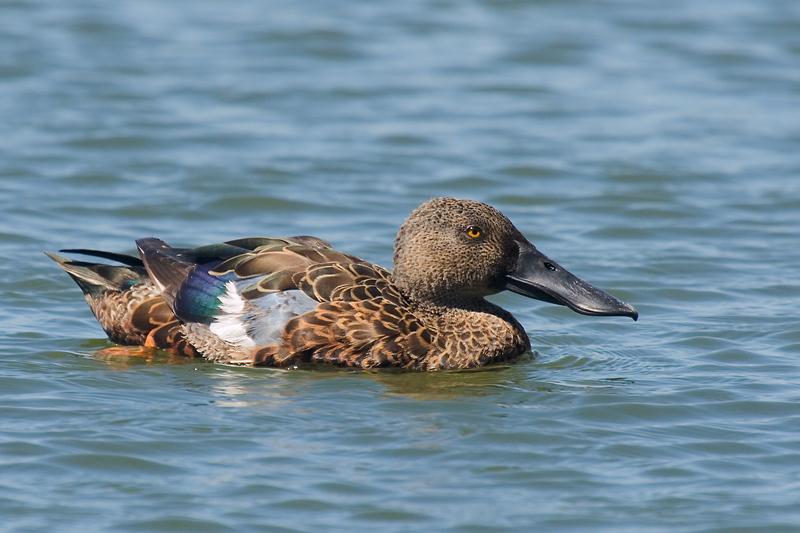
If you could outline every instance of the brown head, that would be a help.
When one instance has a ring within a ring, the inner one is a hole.
[[[516,240],[522,236],[506,216],[493,207],[476,201],[447,198],[435,198],[424,203],[413,211],[400,228],[395,243],[393,280],[405,293],[418,300],[437,300],[453,297],[481,297],[504,290],[504,274],[515,266],[517,255]]]
[[[417,207],[399,229],[395,243],[393,281],[408,297],[417,302],[444,305],[474,300],[507,289],[534,298],[567,306],[582,314],[628,316],[635,319],[639,316],[633,307],[579,279],[539,252],[499,210],[481,202],[448,198],[434,198]]]

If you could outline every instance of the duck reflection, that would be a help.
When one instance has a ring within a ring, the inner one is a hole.
[[[101,361],[116,370],[126,370],[144,365],[184,365],[188,364],[213,366],[221,372],[214,372],[218,381],[213,387],[214,392],[233,400],[230,405],[241,406],[264,404],[258,397],[266,393],[270,396],[277,394],[285,398],[298,395],[321,384],[336,386],[339,381],[343,389],[352,389],[370,384],[378,384],[389,396],[400,396],[418,400],[441,400],[485,396],[497,393],[499,388],[513,387],[528,374],[518,365],[495,365],[474,369],[446,371],[434,373],[401,371],[388,369],[367,371],[335,368],[328,365],[314,365],[284,369],[251,368],[238,366],[222,367],[208,362],[201,358],[189,358],[166,351],[148,347],[111,345],[94,350],[91,354],[94,359]]]

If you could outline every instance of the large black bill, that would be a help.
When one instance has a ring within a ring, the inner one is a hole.
[[[566,306],[580,314],[602,316],[628,316],[634,320],[638,320],[638,312],[634,307],[595,287],[575,276],[548,258],[529,243],[520,243],[520,253],[517,266],[506,278],[506,289],[535,299]]]

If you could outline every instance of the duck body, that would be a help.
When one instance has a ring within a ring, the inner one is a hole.
[[[525,285],[527,262],[536,251],[500,212],[480,202],[439,198],[421,205],[401,227],[395,246],[393,271],[333,249],[328,243],[315,237],[247,238],[193,249],[173,248],[156,238],[138,239],[139,257],[89,250],[63,250],[113,260],[116,265],[75,261],[50,254],[80,286],[92,311],[111,340],[120,344],[143,345],[229,364],[286,367],[317,363],[360,368],[393,367],[414,370],[473,368],[501,361],[510,361],[531,350],[527,334],[511,314],[483,298],[507,287],[528,296],[566,305],[563,295],[542,292],[541,283]],[[633,317],[636,309],[582,282],[598,294],[588,294],[596,308],[575,309],[586,314],[622,314]],[[576,299],[587,299],[586,290],[578,290]],[[569,293],[572,279],[563,284]]]

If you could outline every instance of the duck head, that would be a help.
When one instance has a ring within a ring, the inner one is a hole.
[[[401,227],[395,242],[393,280],[402,291],[414,301],[445,305],[477,299],[506,289],[535,299],[566,306],[580,314],[606,316],[625,316],[638,320],[638,312],[634,307],[580,279],[537,250],[505,216],[495,208],[477,201],[448,198],[434,198],[415,209]]]

